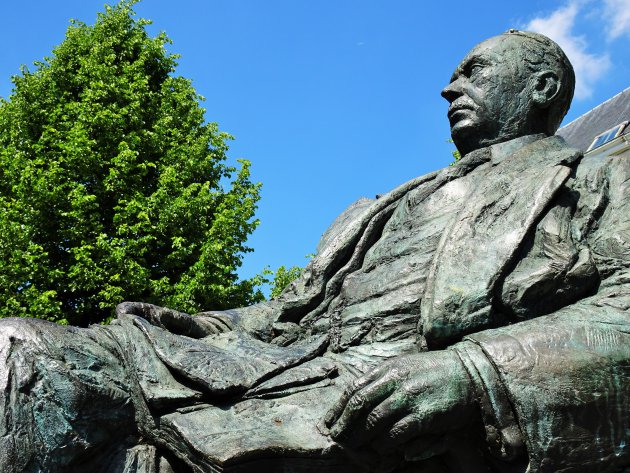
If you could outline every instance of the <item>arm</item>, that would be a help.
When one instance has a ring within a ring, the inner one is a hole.
[[[554,313],[498,329],[478,332],[445,351],[414,355],[405,360],[396,360],[366,375],[343,398],[327,419],[334,437],[342,439],[359,425],[371,426],[375,421],[393,431],[398,419],[413,413],[426,426],[441,413],[432,406],[441,394],[437,386],[429,396],[425,383],[434,386],[454,384],[462,393],[451,409],[478,412],[485,428],[486,445],[502,459],[518,458],[523,446],[527,449],[532,471],[557,471],[559,461],[564,471],[617,471],[621,465],[630,464],[628,445],[630,441],[630,270],[626,269],[630,258],[630,160],[612,158],[608,160],[586,160],[580,165],[572,188],[579,201],[573,217],[572,238],[589,246],[602,281],[594,289],[598,294],[578,301],[574,298]],[[470,428],[474,423],[469,415],[464,415],[430,433],[444,438]],[[442,378],[430,372],[428,360],[434,359],[451,368],[441,368]],[[376,397],[369,389],[379,382],[384,388]],[[378,436],[359,438],[360,445],[366,445]],[[421,424],[414,435],[427,435],[427,431]],[[397,399],[401,401],[388,406],[383,399]],[[577,279],[572,283],[578,288],[585,287]],[[422,392],[423,396],[401,394]],[[410,367],[401,367],[399,361]]]
[[[614,471],[630,463],[630,407],[630,289],[621,290],[621,281],[615,281],[596,295],[550,315],[498,329],[478,332],[447,350],[410,355],[393,360],[362,377],[343,397],[326,419],[333,437],[354,447],[371,446],[382,451],[400,450],[408,458],[423,458],[448,451],[450,439],[472,430],[482,422],[485,428],[486,444],[493,453],[506,460],[517,459],[524,443],[528,453],[531,471]]]
[[[202,312],[193,316],[179,311],[141,302],[123,302],[116,307],[117,318],[128,314],[142,317],[154,325],[176,334],[197,338],[233,330],[238,328],[261,340],[268,341],[274,340],[274,344],[285,345],[295,341],[299,328],[297,324],[289,322],[278,323],[278,317],[285,305],[291,305],[293,299],[300,299],[300,280],[304,278],[307,282],[302,281],[301,285],[309,286],[309,266],[306,267],[303,275],[291,284],[278,299],[263,302],[246,307],[226,310],[211,310]],[[318,255],[335,248],[345,229],[364,214],[373,201],[363,197],[351,205],[332,223],[321,238],[317,248]],[[313,264],[317,256],[309,264]]]
[[[208,336],[231,331],[237,328],[249,333],[257,338],[264,340],[266,334],[270,333],[274,318],[276,301],[268,301],[247,307],[222,311],[208,311],[193,315],[148,303],[136,302],[123,302],[116,307],[116,317],[120,318],[126,315],[140,316],[152,324],[175,334],[182,335],[192,338],[202,338]]]
[[[599,294],[550,315],[512,326],[473,335],[465,342],[480,362],[470,364],[479,373],[494,367],[496,375],[492,382],[479,384],[489,398],[500,392],[505,392],[513,409],[513,426],[518,426],[528,451],[532,471],[557,471],[560,465],[570,471],[615,471],[622,465],[630,465],[630,452],[625,445],[630,442],[630,291],[627,284],[601,288]],[[494,425],[506,428],[511,423],[503,411],[486,409],[486,430]]]

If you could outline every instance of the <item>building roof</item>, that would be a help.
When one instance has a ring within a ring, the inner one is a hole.
[[[584,151],[586,151],[597,136],[621,123],[625,121],[630,121],[630,88],[628,88],[610,99],[604,102],[580,117],[558,130],[557,134],[563,137],[569,145]],[[621,134],[626,134],[630,133],[630,125],[625,128]]]

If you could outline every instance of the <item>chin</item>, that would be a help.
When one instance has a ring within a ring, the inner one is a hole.
[[[470,118],[463,118],[451,123],[451,133],[453,137],[457,136],[463,138],[477,134],[478,134],[481,128],[478,123],[478,122]]]
[[[479,130],[468,120],[463,120],[451,126],[451,136],[455,145],[462,155],[479,148],[482,147],[479,138]]]

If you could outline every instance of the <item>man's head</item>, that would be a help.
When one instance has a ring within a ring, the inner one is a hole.
[[[442,96],[451,104],[448,112],[452,137],[459,151],[464,155],[475,149],[534,133],[554,134],[569,108],[573,95],[575,80],[573,69],[567,57],[558,45],[545,36],[535,33],[511,30],[506,33],[489,39],[474,47],[456,69],[449,83],[442,92]]]

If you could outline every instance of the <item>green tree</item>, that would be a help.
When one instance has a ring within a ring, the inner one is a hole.
[[[461,155],[459,151],[459,150],[456,149],[451,151],[452,156],[454,159],[454,161],[450,164],[451,166],[455,164],[461,159]],[[449,143],[453,143],[453,141],[454,140],[450,139],[446,141]]]
[[[273,281],[271,281],[270,292],[270,297],[273,299],[280,295],[289,284],[299,277],[303,269],[303,268],[297,266],[293,266],[287,269],[283,264],[274,272],[270,271],[270,274],[273,274]]]
[[[64,41],[42,62],[35,63],[34,73],[25,68],[12,79],[14,87],[10,96],[0,102],[0,316],[27,316],[80,325],[106,320],[118,302],[138,299],[187,311],[245,305],[264,298],[257,287],[260,277],[239,282],[236,271],[248,249],[245,242],[258,223],[254,218],[261,185],[250,182],[249,163],[243,160],[236,167],[226,164],[228,134],[220,131],[215,123],[206,123],[200,97],[187,79],[174,75],[178,57],[164,49],[170,42],[165,33],[151,38],[146,31],[147,20],[137,19],[132,7],[138,0],[125,0],[99,14],[94,26],[72,21]]]

